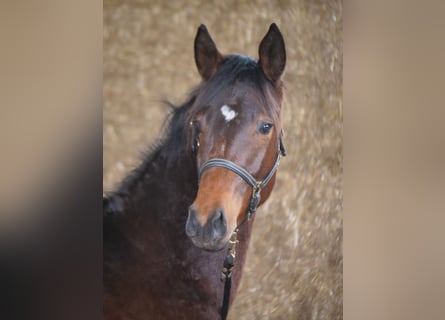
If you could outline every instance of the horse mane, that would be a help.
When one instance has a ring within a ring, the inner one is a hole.
[[[158,162],[163,162],[167,169],[171,168],[180,158],[189,153],[186,149],[188,136],[184,135],[187,114],[193,105],[198,90],[193,90],[186,102],[178,106],[168,101],[163,101],[164,105],[169,108],[170,111],[163,125],[161,137],[146,151],[142,153],[142,162],[130,172],[118,186],[116,190],[111,192],[104,197],[103,202],[103,209],[104,215],[118,214],[123,213],[125,199],[130,195],[146,180],[150,178],[148,174],[152,172],[151,168],[156,168]]]

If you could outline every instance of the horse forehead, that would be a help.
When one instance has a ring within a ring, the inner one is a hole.
[[[205,113],[208,123],[217,127],[232,127],[236,125],[245,125],[253,121],[261,115],[270,115],[271,107],[266,94],[258,87],[254,84],[248,82],[246,83],[237,83],[226,87],[211,98],[202,104],[207,105]]]
[[[263,108],[260,107],[254,103],[243,103],[231,101],[222,102],[214,106],[212,109],[209,119],[212,124],[217,127],[221,126],[224,127],[230,127],[242,125],[252,121],[261,113]]]

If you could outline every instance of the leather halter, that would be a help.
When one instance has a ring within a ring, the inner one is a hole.
[[[252,193],[249,204],[248,214],[248,218],[257,211],[256,209],[261,199],[261,191],[274,175],[279,165],[281,155],[285,155],[284,149],[282,147],[281,138],[280,141],[280,150],[278,154],[274,164],[272,168],[266,176],[262,180],[258,181],[244,168],[229,160],[220,158],[214,158],[207,161],[202,165],[199,171],[199,180],[204,172],[206,170],[212,167],[221,167],[229,170],[235,173],[239,176],[248,184],[252,187]]]

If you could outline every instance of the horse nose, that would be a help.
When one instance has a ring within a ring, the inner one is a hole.
[[[227,230],[227,222],[224,213],[225,212],[221,209],[217,209],[214,213],[211,219],[211,223],[213,231],[213,236],[214,238],[219,240],[225,237]]]
[[[186,232],[187,236],[191,237],[195,237],[197,235],[200,225],[198,220],[196,216],[196,212],[194,208],[190,207],[189,210],[188,217],[186,223]]]
[[[202,227],[200,223],[197,218],[197,213],[196,208],[190,207],[185,229],[187,235],[191,238],[195,238],[195,241],[204,243],[209,242],[213,242],[218,241],[224,238],[226,234],[227,230],[227,221],[225,217],[224,211],[221,209],[217,209],[213,212],[211,216]]]

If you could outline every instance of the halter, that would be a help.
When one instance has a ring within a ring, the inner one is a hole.
[[[221,167],[230,170],[242,178],[248,185],[252,187],[252,193],[249,204],[247,215],[247,220],[250,220],[251,216],[255,213],[261,198],[261,191],[275,174],[280,162],[281,156],[286,156],[286,152],[282,140],[282,132],[280,137],[277,157],[273,166],[267,175],[262,180],[258,181],[245,169],[237,164],[229,160],[220,158],[214,158],[207,161],[199,168],[199,181],[206,170],[213,167]],[[221,311],[221,316],[222,320],[225,320],[227,316],[230,298],[232,269],[233,269],[236,255],[236,245],[239,241],[237,239],[237,234],[239,230],[239,226],[245,222],[246,218],[244,218],[243,222],[236,227],[228,243],[230,243],[221,274],[221,281],[225,281],[223,300]],[[196,151],[199,147],[199,140],[196,139],[193,146],[193,150]]]
[[[266,176],[262,180],[258,181],[244,168],[231,161],[226,159],[218,158],[211,159],[204,163],[201,167],[199,171],[199,179],[203,175],[204,171],[212,167],[221,167],[229,170],[235,173],[239,176],[248,184],[252,187],[252,194],[249,202],[248,217],[249,219],[256,211],[256,209],[261,199],[261,191],[270,180],[275,173],[279,165],[281,155],[285,155],[285,153],[281,147],[281,141],[280,143],[280,151],[278,154],[274,164],[272,168]]]

